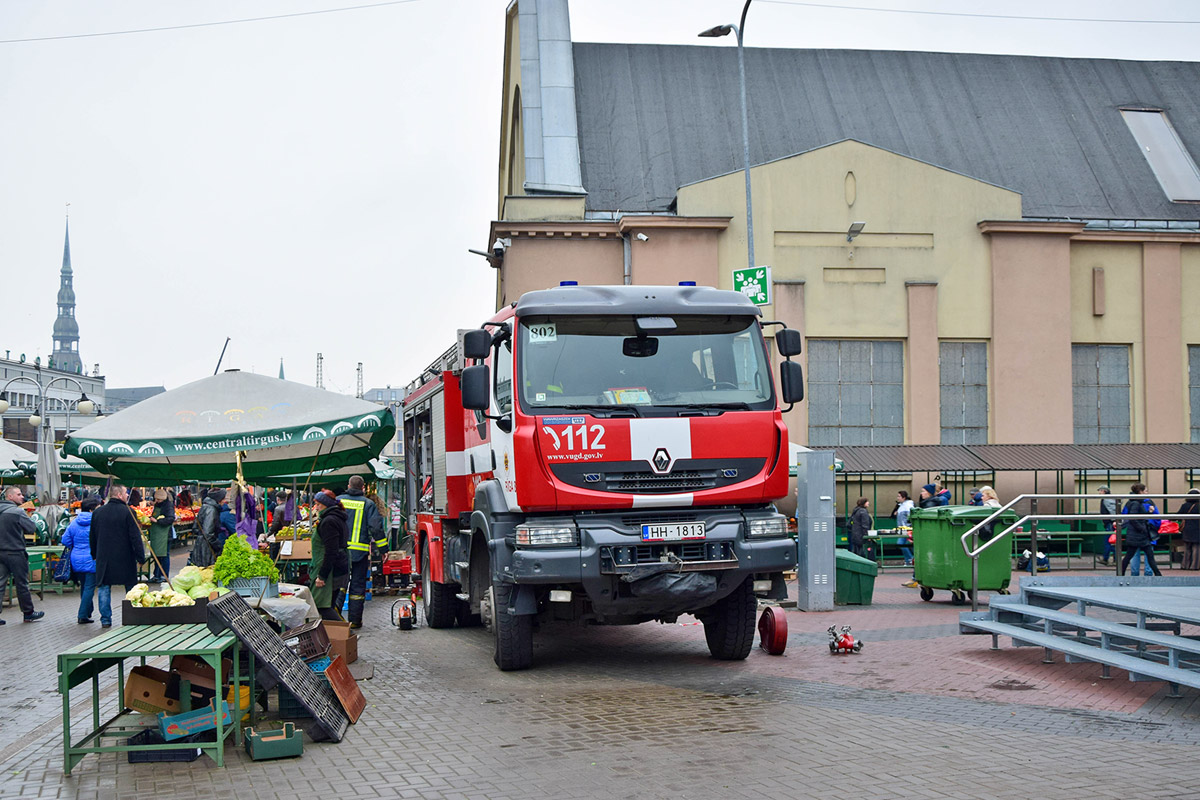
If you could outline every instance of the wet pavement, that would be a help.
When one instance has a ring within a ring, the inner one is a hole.
[[[55,654],[99,631],[74,623],[75,595],[46,596],[46,621],[26,625],[9,609],[0,638],[0,798],[186,797],[591,798],[843,797],[848,798],[1079,798],[1200,796],[1200,692],[1169,700],[1161,683],[1130,683],[1122,671],[1102,682],[1097,664],[1044,664],[1038,648],[990,649],[991,637],[958,635],[956,607],[941,592],[931,603],[899,585],[907,575],[894,570],[877,578],[873,605],[817,614],[788,611],[789,647],[781,657],[756,648],[744,663],[711,660],[699,624],[648,624],[627,628],[543,628],[536,637],[534,670],[502,674],[491,664],[492,638],[483,628],[401,631],[389,626],[390,598],[372,600],[359,644],[360,660],[373,664],[375,677],[360,683],[369,707],[341,744],[306,744],[302,759],[256,763],[230,746],[223,770],[205,756],[191,764],[129,764],[118,755],[88,756],[67,778],[62,775],[61,700],[56,693]],[[859,655],[830,656],[825,628],[848,623],[866,644]]]

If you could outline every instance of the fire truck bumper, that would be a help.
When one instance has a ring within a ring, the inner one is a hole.
[[[673,518],[667,515],[601,514],[525,523],[532,530],[577,530],[578,547],[526,546],[517,543],[503,572],[516,584],[580,585],[597,613],[607,615],[680,613],[706,607],[726,596],[750,576],[771,582],[770,597],[784,596],[781,573],[796,568],[797,556],[796,541],[787,533],[786,518],[770,510],[743,511],[734,509],[691,513],[674,517],[684,522],[663,522]]]

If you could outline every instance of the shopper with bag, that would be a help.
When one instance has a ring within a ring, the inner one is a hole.
[[[91,616],[94,606],[94,598],[96,587],[96,566],[91,547],[91,524],[93,513],[100,505],[99,498],[89,497],[81,501],[81,511],[70,524],[61,541],[65,549],[64,556],[69,562],[73,578],[80,586],[80,603],[77,615],[77,623],[86,624],[94,622]]]
[[[1154,576],[1161,576],[1161,572],[1155,561],[1153,546],[1157,532],[1159,520],[1154,519],[1129,519],[1123,522],[1125,551],[1119,574],[1123,576],[1135,553],[1141,553],[1144,557]],[[1147,498],[1135,497],[1128,500],[1122,512],[1125,515],[1149,515],[1158,513],[1155,504]],[[1131,487],[1130,494],[1141,495],[1146,492],[1146,486],[1140,482]]]

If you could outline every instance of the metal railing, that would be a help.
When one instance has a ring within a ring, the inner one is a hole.
[[[1098,518],[1113,521],[1116,534],[1115,557],[1118,567],[1122,559],[1122,537],[1120,533],[1120,522],[1134,519],[1177,520],[1200,519],[1200,514],[1179,514],[1161,510],[1155,514],[1123,514],[1120,510],[1114,515],[1095,513],[1062,513],[1038,514],[1038,500],[1117,500],[1137,498],[1150,500],[1189,499],[1200,501],[1200,495],[1192,493],[1144,493],[1140,494],[1023,494],[994,510],[992,514],[977,523],[960,536],[960,542],[967,556],[972,559],[971,592],[972,611],[978,611],[978,560],[982,553],[1022,527],[1025,522],[1031,522],[1029,567],[1031,574],[1036,575],[1037,565],[1038,520],[1094,520]],[[1030,501],[1030,512],[999,532],[995,531],[995,521],[1022,501]],[[994,527],[990,539],[980,544],[978,533],[990,524]],[[972,544],[966,543],[970,536]]]

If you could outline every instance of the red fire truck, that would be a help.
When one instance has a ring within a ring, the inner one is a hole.
[[[782,420],[758,308],[740,293],[690,285],[659,287],[567,285],[526,294],[475,330],[460,332],[459,341],[410,384],[403,411],[410,529],[421,575],[425,617],[432,628],[485,623],[494,632],[496,665],[507,671],[531,666],[535,627],[554,622],[631,624],[692,614],[702,621],[710,653],[718,659],[745,659],[753,645],[756,597],[785,598],[783,572],[796,566],[796,546],[785,519],[772,504],[788,487],[787,431]],[[773,336],[781,362],[779,396],[788,404],[802,400],[799,332],[784,327]]]

